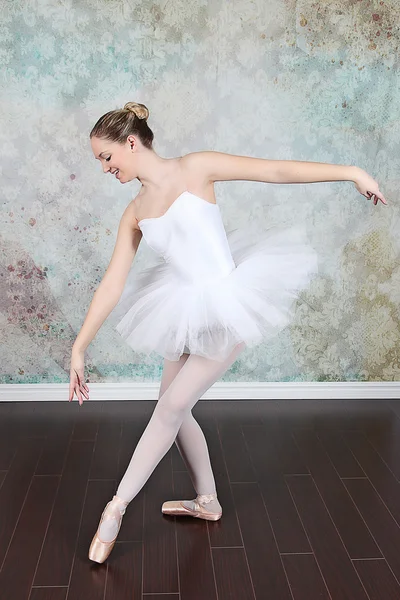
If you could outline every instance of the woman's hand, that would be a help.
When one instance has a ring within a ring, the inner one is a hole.
[[[69,401],[72,402],[75,393],[79,401],[79,404],[82,405],[84,400],[83,401],[82,394],[87,399],[89,399],[89,389],[84,380],[84,352],[75,350],[73,348],[71,358],[70,380],[69,393]]]
[[[369,199],[374,196],[374,204],[377,205],[378,200],[381,200],[383,204],[388,204],[382,193],[380,192],[378,183],[365,171],[362,169],[357,169],[357,173],[354,179],[355,186],[360,193]]]

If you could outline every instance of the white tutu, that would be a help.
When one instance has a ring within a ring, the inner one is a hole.
[[[288,325],[293,317],[300,290],[305,288],[318,269],[317,253],[310,245],[304,228],[295,226],[290,228],[272,227],[256,238],[250,229],[233,230],[225,234],[235,266],[228,275],[215,277],[207,282],[188,282],[179,277],[172,262],[162,262],[143,270],[125,289],[117,308],[122,317],[115,328],[126,342],[136,351],[150,355],[153,351],[174,362],[185,352],[196,354],[215,360],[223,361],[238,343],[244,341],[249,348],[275,336]]]

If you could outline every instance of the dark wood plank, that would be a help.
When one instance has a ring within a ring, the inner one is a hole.
[[[72,405],[70,402],[71,410],[75,418],[75,424],[73,434],[73,439],[77,441],[95,441],[97,435],[100,415],[103,408],[103,402],[95,402],[88,400],[85,401],[81,407],[75,398]]]
[[[347,444],[360,464],[373,485],[391,512],[394,518],[400,523],[400,485],[397,479],[365,437],[363,433],[357,432],[348,432],[343,434]]]
[[[179,600],[179,594],[143,594],[143,599],[146,600]]]
[[[6,433],[0,433],[0,470],[8,470],[12,462],[17,451],[18,445],[18,439],[12,430],[10,430]]]
[[[215,479],[218,498],[223,510],[222,518],[209,527],[209,532],[211,547],[242,546],[242,540],[234,504],[232,492],[217,426],[214,414],[213,404],[210,402],[204,402],[196,405],[194,413],[196,419],[199,423],[206,438],[212,467]]]
[[[279,455],[275,450],[274,440],[269,440],[266,429],[263,425],[243,427],[246,443],[257,477],[263,497],[280,552],[310,552],[310,547],[292,499],[284,479],[285,471],[292,468],[291,461],[285,458],[284,444],[282,440]],[[307,468],[302,463],[298,463],[296,458],[295,463],[300,470],[308,472]],[[293,455],[293,439],[289,443],[290,450],[288,455]],[[286,434],[283,440],[288,441],[288,437]]]
[[[123,600],[127,598],[141,598],[143,557],[143,521],[146,484],[139,493],[128,506],[124,516],[116,544],[110,556],[107,560],[108,569],[105,600]],[[104,405],[102,416],[106,415],[105,424],[107,420],[107,414],[110,414],[115,421],[121,423],[121,434],[119,442],[114,441],[119,449],[116,471],[117,483],[115,493],[129,463],[136,446],[150,418],[155,405],[154,401],[114,401]],[[105,438],[106,450],[110,443],[110,439]],[[114,437],[116,427],[114,425]]]
[[[68,585],[82,511],[91,459],[93,454],[93,441],[78,441],[72,440],[70,446],[51,517],[34,582],[34,586],[63,586]]]
[[[400,597],[400,586],[389,567],[385,559],[367,560],[354,560],[354,565],[369,596],[370,600],[398,600]]]
[[[320,400],[308,399],[286,399],[276,401],[276,412],[275,417],[272,413],[265,422],[270,425],[275,422],[288,431],[294,428],[299,429],[314,430],[318,427],[320,420],[324,413],[323,408],[323,404]]]
[[[98,421],[98,430],[95,443],[94,454],[89,475],[89,479],[115,479],[118,466],[119,449],[122,427],[119,411],[116,411],[113,402],[105,402]]]
[[[238,516],[251,576],[255,592],[256,598],[279,598],[279,600],[291,600],[291,595],[286,576],[271,527],[257,483],[238,483],[232,485],[236,509]]]
[[[296,431],[294,435],[297,443],[307,463],[317,487],[351,558],[382,558],[381,553],[359,513],[350,498],[340,478],[328,457],[322,445],[313,432],[301,431]]]
[[[2,470],[4,471],[0,471],[0,490],[1,488],[1,487],[6,476],[8,471]]]
[[[213,548],[212,550],[218,594],[219,599],[240,600],[255,600],[255,596],[247,564],[245,552],[243,548]]]
[[[29,596],[29,600],[66,600],[67,596],[68,588],[66,587],[52,588],[43,588],[39,587],[37,588],[32,588],[31,595]]]
[[[187,469],[183,459],[181,456],[179,451],[175,443],[174,443],[170,451],[171,452],[172,468],[173,472],[178,472],[180,471],[187,472]]]
[[[68,600],[78,598],[89,600],[103,600],[105,591],[107,568],[107,562],[99,564],[92,561],[87,557],[91,541],[97,529],[101,515],[107,503],[113,496],[115,485],[115,481],[99,480],[94,480],[88,482],[82,518],[69,586]],[[118,554],[120,561],[123,554],[131,553],[132,548],[123,544],[115,545],[111,554]]]
[[[313,554],[290,554],[281,556],[291,588],[294,600],[331,600],[331,597],[324,582],[322,575]]]
[[[310,552],[311,548],[297,511],[283,476],[278,479],[260,483],[259,485],[261,492],[274,533],[280,553],[299,553]]]
[[[319,406],[315,419],[315,431],[318,432],[322,431],[331,432],[352,429],[358,429],[359,423],[349,412],[348,407],[350,400],[337,398],[329,399],[324,399],[322,400],[318,400]]]
[[[217,425],[222,446],[226,465],[230,482],[254,482],[257,480],[252,463],[249,456],[241,424],[231,420],[224,422],[217,420]]]
[[[120,542],[118,539],[107,561],[107,571],[106,592],[104,600],[129,600],[141,598],[142,576],[142,542]],[[122,519],[124,520],[127,512]]]
[[[326,430],[318,430],[317,436],[335,468],[341,478],[353,477],[366,477],[365,473],[362,469],[352,453],[346,445],[340,432],[339,431]]]
[[[30,439],[22,440],[17,451],[0,491],[0,568],[3,562],[9,544],[29,487],[42,451],[43,440],[34,438]]]
[[[400,399],[386,399],[384,402],[387,407],[398,417],[400,418]]]
[[[169,520],[176,519],[177,542],[179,566],[180,600],[217,600],[210,544],[208,534],[207,521],[190,517],[168,517]],[[187,472],[174,472],[173,478],[174,486],[174,499],[194,499],[192,483]],[[209,522],[210,529],[218,523],[214,522]]]
[[[267,424],[265,427],[265,440],[268,440],[268,445],[263,447],[267,450],[273,451],[273,457],[274,463],[277,467],[280,475],[306,475],[310,473],[308,466],[293,438],[292,430],[282,426],[276,426]]]
[[[14,457],[18,447],[18,415],[16,415],[17,403],[2,403],[10,405],[6,408],[2,409],[2,412],[0,420],[0,470],[8,470]]]
[[[173,498],[173,488],[171,455],[168,451],[155,469],[145,485],[143,545],[144,549],[143,558],[143,593],[179,593],[175,521],[161,514],[162,503],[166,500]]]
[[[56,401],[41,401],[39,402],[29,403],[33,405],[33,412],[31,425],[35,430],[34,436],[38,436],[40,432],[46,439],[52,436],[54,425],[58,423],[63,423],[67,425],[75,423],[75,418],[74,411],[71,404],[67,401],[62,402]],[[27,434],[31,437],[32,436],[32,432],[28,430]],[[46,448],[46,443],[43,447]]]
[[[51,425],[48,429],[48,433],[44,444],[43,451],[36,470],[36,475],[61,475],[66,458],[74,427],[75,421],[74,416],[61,414],[53,416],[53,421]]]
[[[149,582],[153,572],[156,579],[143,595],[143,599],[215,598],[228,597],[233,588],[239,597],[264,598],[266,590],[278,583],[273,577],[275,561],[278,580],[283,576],[294,600],[320,598],[345,599],[358,600],[369,595],[370,600],[400,598],[400,518],[399,514],[400,448],[400,402],[368,400],[286,401],[240,401],[231,402],[202,400],[193,409],[207,439],[219,497],[224,511],[222,519],[215,523],[186,518],[177,519],[161,515],[162,501],[179,497],[195,498],[189,475],[175,444],[153,475],[128,508],[114,549],[104,566],[88,560],[89,545],[106,502],[112,497],[155,406],[154,401],[87,403],[82,407],[66,402],[0,403],[0,552],[8,550],[2,571],[15,581],[27,552],[26,565],[11,598],[37,600],[69,600],[73,598],[112,600],[142,596],[142,566]],[[351,560],[342,544],[345,535],[335,526],[342,507],[343,491],[336,496],[338,481],[378,549],[379,556]],[[56,475],[60,482],[57,492],[43,493],[43,503],[33,501],[34,480],[51,481]],[[24,522],[32,519],[41,532],[32,539]],[[291,488],[306,478],[311,489],[297,489],[297,498]],[[306,441],[301,453],[292,430]],[[5,550],[1,545],[1,535],[7,539],[6,527],[11,528]],[[67,596],[67,587],[72,570],[71,591]],[[48,524],[41,510],[47,505]],[[143,530],[143,516],[147,520],[146,537]],[[281,600],[281,592],[270,593]],[[227,571],[238,564],[239,571]]]
[[[339,600],[367,600],[367,596],[345,548],[313,481],[310,476],[286,476],[286,479],[313,549],[314,553],[329,591],[332,597]],[[366,480],[353,480],[357,482]]]
[[[389,419],[389,409],[383,405],[383,401],[362,401],[334,398],[336,399],[309,399],[281,400],[277,401],[277,417],[280,424],[296,430],[312,430],[316,432],[325,429],[340,431],[345,430],[355,430],[362,431],[365,427],[378,422],[382,424]]]
[[[399,525],[388,511],[386,506],[371,484],[369,480],[359,479],[346,479],[344,483],[349,492],[375,538],[384,556],[397,579],[400,581],[400,530]]]
[[[259,481],[275,480],[283,475],[292,474],[300,475],[309,474],[309,470],[302,457],[293,439],[290,431],[283,427],[279,427],[267,425],[258,425],[250,426],[243,426],[244,437]]]
[[[365,436],[397,478],[400,482],[400,418],[394,417],[389,424],[384,424],[382,427],[375,424],[365,428],[364,430]]]
[[[17,526],[4,561],[0,576],[0,588],[2,598],[6,598],[22,600],[29,597],[33,578],[39,555],[59,481],[59,476],[51,477],[34,477],[26,498]]]
[[[389,429],[396,418],[392,410],[386,404],[385,400],[365,399],[359,399],[352,401],[347,401],[345,405],[347,414],[348,426],[340,428],[344,431],[357,431],[361,432],[376,429]]]
[[[40,408],[40,402],[17,402],[16,412],[14,413],[16,428],[16,435],[18,440],[33,438],[39,438],[44,439],[46,436],[48,431],[49,421],[43,420]]]
[[[263,423],[272,419],[276,420],[279,413],[277,413],[277,403],[275,400],[255,399],[247,399],[245,400],[234,400],[227,402],[224,400],[204,400],[197,404],[196,407],[203,402],[209,402],[212,407],[213,413],[218,423],[229,423],[243,425],[253,425]]]

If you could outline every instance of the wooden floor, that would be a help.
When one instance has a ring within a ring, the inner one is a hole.
[[[53,403],[1,403],[0,411],[0,600],[265,600],[389,600],[400,599],[400,401],[203,401],[199,402],[193,411],[207,438],[224,517],[217,522],[163,516],[160,509],[164,500],[195,497],[192,485],[175,445],[171,448],[127,510],[116,545],[107,562],[100,565],[89,560],[86,553],[104,507],[113,494],[155,405],[152,401],[119,402]]]

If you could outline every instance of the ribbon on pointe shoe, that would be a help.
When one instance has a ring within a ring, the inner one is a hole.
[[[204,504],[205,505],[216,499],[217,499],[217,494],[210,494],[206,495],[197,495],[196,499],[192,501],[188,501],[194,505],[194,510],[199,511],[201,510],[201,507],[205,508]]]
[[[112,500],[108,502],[102,514],[98,528],[92,540],[89,550],[89,558],[94,561],[100,563],[104,562],[109,555],[115,543],[121,524],[122,518],[125,512],[128,503],[117,496],[114,496]],[[115,521],[109,531],[103,529],[103,534],[101,537],[100,530],[105,523],[107,528],[109,520]]]
[[[99,530],[99,538],[101,541],[108,542],[112,541],[116,536],[118,534],[121,523],[122,517],[125,513],[127,505],[128,504],[117,496],[114,496],[112,500],[107,504],[102,516],[98,530]],[[115,524],[111,525],[108,521],[115,520]],[[112,536],[110,539],[110,531],[112,531]]]

